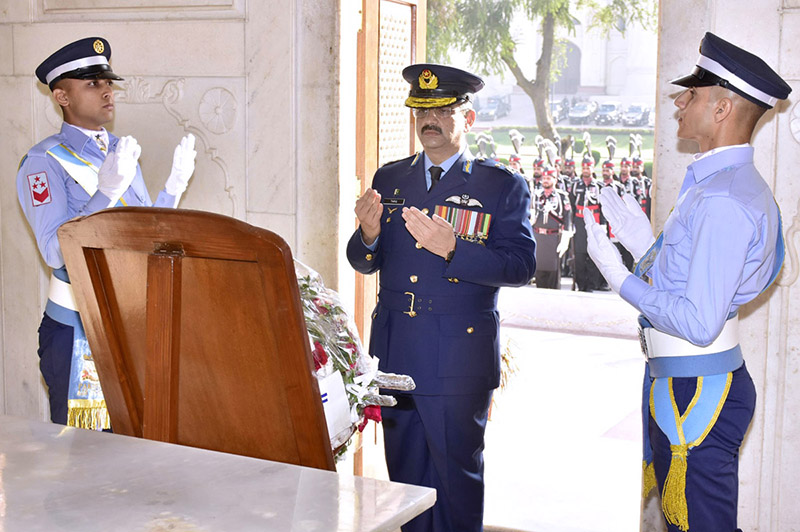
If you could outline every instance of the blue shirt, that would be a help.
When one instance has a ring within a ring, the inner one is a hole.
[[[57,236],[57,230],[65,222],[77,216],[85,216],[106,208],[111,200],[98,190],[91,196],[70,176],[53,156],[46,154],[48,150],[62,143],[77,155],[99,168],[106,157],[92,138],[65,122],[59,133],[49,137],[30,149],[20,164],[17,176],[17,191],[20,204],[36,239],[41,254],[47,264],[55,269],[65,266]],[[132,183],[122,196],[122,200],[129,206],[153,206],[140,170],[137,165],[137,173]],[[175,198],[162,189],[154,206],[161,207],[173,207]],[[115,151],[119,138],[109,134],[109,151]]]
[[[649,274],[652,280],[652,286],[631,274],[622,285],[620,295],[640,311],[657,330],[685,339],[696,345],[709,345],[720,333],[728,316],[756,297],[768,284],[778,259],[776,251],[780,224],[779,210],[769,187],[753,165],[753,147],[746,146],[727,149],[699,159],[689,166],[677,203],[664,226],[662,247]]]

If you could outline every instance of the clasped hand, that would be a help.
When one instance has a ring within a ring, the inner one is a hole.
[[[404,207],[402,213],[403,218],[406,222],[406,227],[409,232],[422,247],[439,256],[446,258],[450,251],[454,249],[456,244],[456,239],[452,225],[441,217],[435,214],[430,218],[415,207],[408,208]]]

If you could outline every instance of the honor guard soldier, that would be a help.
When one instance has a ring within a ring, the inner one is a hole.
[[[696,141],[700,150],[688,168],[677,201],[658,239],[634,198],[603,192],[602,205],[620,240],[638,261],[634,275],[629,272],[599,226],[589,224],[589,252],[614,290],[640,311],[641,338],[647,361],[643,402],[645,419],[645,478],[661,491],[663,512],[670,532],[728,532],[737,530],[738,452],[755,410],[756,394],[738,339],[738,309],[764,291],[776,277],[783,262],[784,250],[780,213],[769,186],[754,167],[754,150],[750,143],[754,129],[765,112],[790,94],[792,88],[760,58],[708,32],[700,44],[700,55],[692,72],[671,82],[687,89],[677,96],[677,138]]]
[[[57,230],[65,221],[116,206],[153,206],[138,164],[141,149],[133,137],[118,138],[103,127],[114,119],[114,81],[123,80],[113,72],[109,63],[112,48],[103,37],[90,37],[73,42],[55,52],[38,66],[35,73],[40,82],[48,86],[63,115],[63,122],[60,132],[45,139],[30,149],[19,165],[16,182],[19,202],[35,237],[44,262],[53,269],[48,300],[39,331],[40,369],[48,388],[51,420],[56,423],[92,428],[108,428],[108,420],[105,405],[85,338],[57,236]],[[160,207],[176,206],[194,170],[194,137],[188,134],[175,150],[172,171],[154,205]]]
[[[626,157],[623,157],[620,162],[620,169],[619,180],[624,189],[624,193],[632,195],[640,202],[643,192],[641,183],[639,179],[631,175],[631,160]]]
[[[387,467],[391,480],[437,488],[437,500],[435,506],[404,526],[403,531],[482,531],[484,490],[483,463],[484,433],[493,390],[499,385],[500,371],[499,319],[496,305],[499,286],[525,286],[535,273],[535,245],[529,220],[531,197],[523,177],[493,160],[474,159],[467,149],[466,136],[476,118],[471,99],[485,84],[479,77],[454,67],[420,63],[403,69],[403,77],[412,85],[406,105],[412,109],[416,132],[425,151],[382,167],[373,176],[372,186],[357,202],[355,210],[360,225],[348,243],[347,256],[352,266],[364,275],[380,271],[378,303],[373,314],[369,352],[380,359],[380,370],[411,375],[416,383],[415,391],[397,395],[398,405],[384,413],[383,424]]]
[[[561,260],[568,249],[572,235],[572,210],[568,194],[556,187],[556,170],[551,167],[545,167],[542,177],[542,188],[535,192],[531,214],[534,236],[536,243],[536,264],[535,281],[538,288],[560,289],[561,273]]]
[[[564,160],[562,175],[559,176],[559,182],[564,186],[563,190],[568,191],[573,182],[578,179],[575,169],[576,165],[575,161],[571,157]]]
[[[533,182],[532,178],[526,175],[522,166],[521,162],[521,158],[517,154],[513,154],[509,156],[509,168],[513,171],[520,174],[525,180],[531,194],[533,190]]]
[[[542,181],[541,183],[542,174],[545,164],[544,158],[539,157],[534,160],[533,165],[533,178],[531,192],[533,192],[542,188]]]
[[[599,199],[601,186],[594,177],[593,170],[595,162],[591,155],[587,154],[582,161],[582,170],[580,178],[573,183],[569,191],[569,195],[573,210],[575,234],[573,238],[574,260],[573,277],[577,291],[588,291],[599,290],[603,284],[599,271],[588,255],[586,246],[587,238],[584,220],[584,216],[592,216],[600,224],[600,210]]]
[[[644,167],[644,163],[642,159],[635,156],[632,161],[631,175],[639,180],[641,184],[640,204],[649,219],[651,215],[652,198],[651,194],[652,184],[651,178],[647,176]]]

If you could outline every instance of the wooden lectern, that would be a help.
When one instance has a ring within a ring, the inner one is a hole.
[[[226,216],[197,211],[120,206],[65,223],[57,232],[115,433],[323,469],[335,469],[306,330],[291,252],[287,243],[274,233]]]

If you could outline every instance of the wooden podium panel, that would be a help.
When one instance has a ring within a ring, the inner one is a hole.
[[[335,470],[310,349],[290,248],[278,235],[229,217],[198,211],[120,206],[63,224],[57,233],[103,390],[115,433],[324,469]]]

